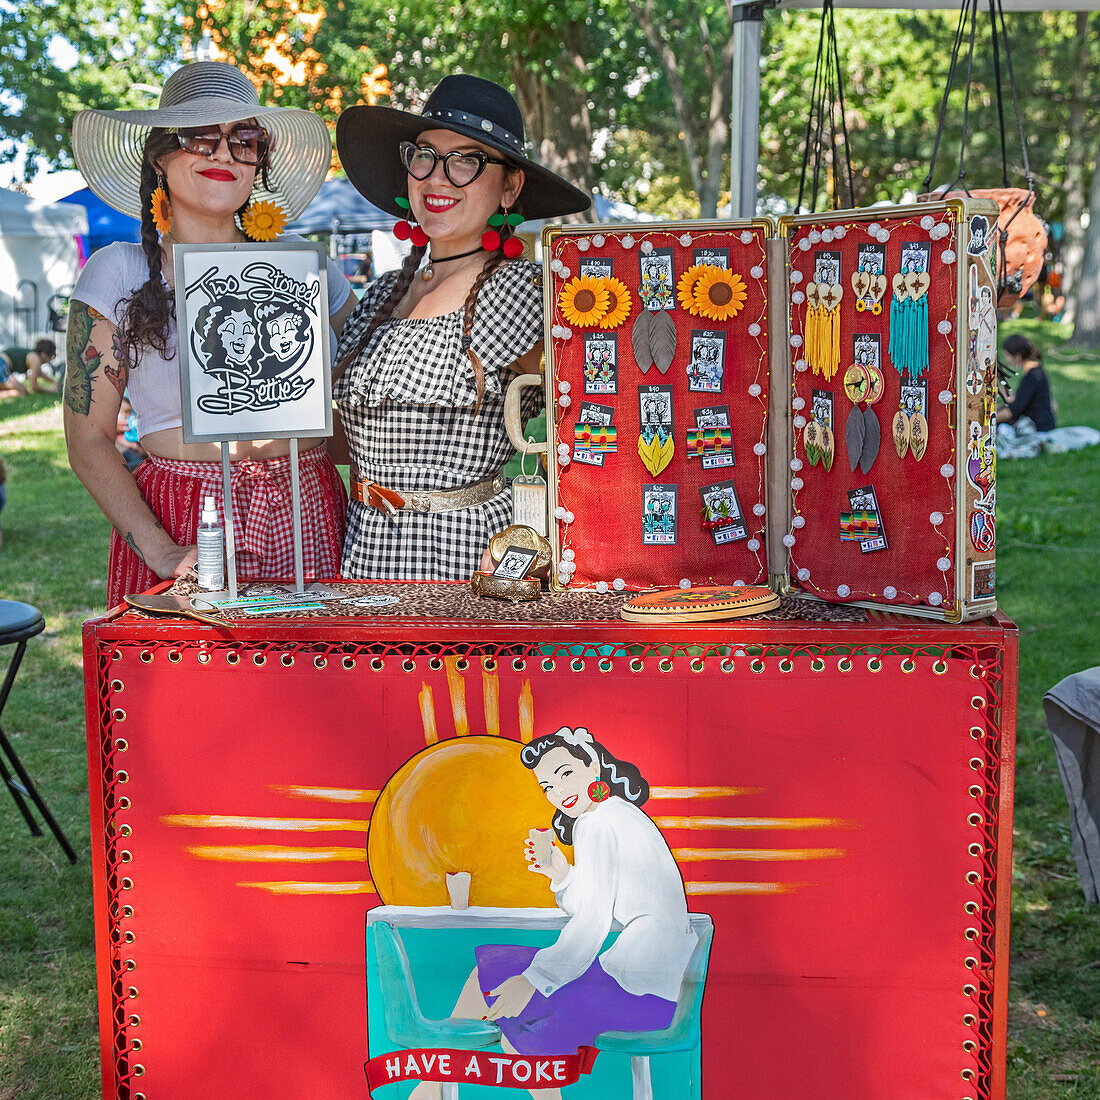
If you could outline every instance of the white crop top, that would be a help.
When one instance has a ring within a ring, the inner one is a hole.
[[[182,426],[182,409],[175,319],[170,322],[167,346],[169,357],[165,358],[151,348],[144,349],[137,367],[129,373],[127,393],[137,416],[138,436]],[[117,325],[121,321],[127,300],[149,277],[147,261],[140,245],[131,243],[114,243],[93,253],[81,272],[72,297],[95,309]],[[330,317],[342,308],[352,293],[350,284],[330,258],[327,263],[328,305]],[[303,241],[302,237],[287,234],[279,239],[285,242]],[[334,354],[337,344],[336,337],[330,328],[330,349]]]

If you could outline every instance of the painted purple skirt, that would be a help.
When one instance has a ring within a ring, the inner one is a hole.
[[[635,995],[626,991],[604,971],[597,959],[580,977],[558,989],[548,998],[536,991],[521,1016],[496,1020],[508,1042],[520,1053],[536,1055],[574,1054],[579,1046],[593,1044],[597,1035],[610,1030],[637,1031],[661,1030],[669,1026],[676,1008],[675,1003],[652,994]],[[481,945],[474,950],[481,990],[495,989],[507,979],[522,973],[527,969],[538,949],[519,945]],[[491,1006],[496,998],[485,998]]]

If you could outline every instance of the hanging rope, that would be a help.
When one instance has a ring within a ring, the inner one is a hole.
[[[842,81],[832,0],[825,0],[822,11],[819,39],[804,145],[797,208],[802,209],[807,186],[807,176],[812,156],[812,177],[810,181],[810,211],[816,210],[820,185],[827,171],[831,168],[833,178],[832,203],[834,209],[842,208],[846,197],[848,207],[855,207],[854,187],[850,153],[850,142],[846,122]],[[843,157],[841,162],[838,149],[839,139],[843,141]]]

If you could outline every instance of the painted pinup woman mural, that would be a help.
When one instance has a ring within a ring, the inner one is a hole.
[[[458,999],[452,1016],[493,1020],[501,1027],[506,1052],[536,1055],[575,1054],[579,1046],[592,1045],[597,1035],[610,1030],[645,1031],[667,1028],[673,1017],[684,972],[697,940],[690,929],[683,883],[674,859],[659,829],[640,808],[648,798],[649,786],[634,765],[615,758],[583,728],[565,728],[523,746],[521,756],[555,809],[551,825],[557,842],[574,845],[574,862],[571,866],[547,830],[533,830],[524,852],[531,871],[546,876],[557,904],[570,918],[555,943],[542,949],[513,945],[484,945],[474,950],[477,964]],[[440,1084],[421,1083],[409,1100],[427,1100],[441,1096]],[[535,1100],[560,1100],[560,1089],[530,1090]],[[619,931],[616,941],[604,951],[605,942],[612,931]]]

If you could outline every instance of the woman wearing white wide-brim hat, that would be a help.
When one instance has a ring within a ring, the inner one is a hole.
[[[261,107],[251,81],[234,66],[219,62],[196,62],[181,67],[166,80],[158,109],[142,111],[81,111],[73,122],[73,153],[90,189],[111,206],[142,221],[141,245],[116,243],[93,254],[81,274],[70,304],[64,415],[70,463],[113,526],[108,583],[108,607],[165,579],[184,575],[196,562],[195,538],[204,495],[221,500],[219,445],[183,443],[172,255],[173,243],[226,243],[273,239],[313,198],[330,168],[331,144],[324,122],[306,110]],[[234,514],[238,521],[237,565],[243,576],[280,577],[294,575],[287,439],[232,442]],[[322,441],[302,440],[301,489],[305,573],[313,578],[337,576],[347,494]],[[116,420],[124,390],[137,413],[140,440],[149,457],[132,476],[115,449]],[[328,273],[330,322],[337,335],[356,302],[345,277],[330,263]]]

